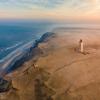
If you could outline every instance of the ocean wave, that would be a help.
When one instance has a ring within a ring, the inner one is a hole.
[[[4,58],[0,60],[0,63],[2,63],[9,60],[10,58],[15,57],[15,53],[16,54],[16,56],[19,51],[22,52],[27,48],[30,48],[30,44],[34,43],[33,42],[32,40],[31,42],[27,42],[29,43],[23,45],[19,47],[15,50],[13,51],[5,57]],[[22,43],[22,42],[21,41],[21,43]],[[20,43],[20,45],[21,45],[21,44]],[[17,47],[17,46],[16,45],[16,47]]]
[[[0,53],[7,52],[5,51],[11,50],[20,46],[24,43],[22,42],[20,42],[16,44],[8,47],[6,48],[0,48]],[[0,63],[2,60],[1,58]]]
[[[23,42],[20,42],[16,44],[6,48],[3,50],[5,51],[16,48],[17,47],[23,44]]]

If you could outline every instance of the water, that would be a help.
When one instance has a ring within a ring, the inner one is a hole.
[[[44,22],[28,21],[1,21],[0,24],[0,61],[1,61],[8,55],[15,50],[25,44],[33,40],[33,41],[37,39],[43,34],[45,33],[43,32],[49,31],[51,29],[52,25],[51,23]]]

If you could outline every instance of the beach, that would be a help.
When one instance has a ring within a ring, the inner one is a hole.
[[[9,91],[0,94],[0,100],[100,100],[100,94],[99,96],[100,90],[100,66],[99,68],[100,62],[100,33],[93,30],[91,31],[88,29],[84,29],[81,33],[80,30],[75,29],[70,32],[67,31],[69,30],[65,27],[55,28],[52,32],[49,32],[49,35],[44,35],[39,41],[38,39],[38,44],[35,45],[34,48],[30,54],[32,55],[30,59],[24,61],[17,69],[3,77],[7,80],[9,81],[10,79],[12,83],[12,87],[10,87]],[[84,50],[85,54],[78,52],[79,44],[78,44],[80,39],[82,39],[84,43]],[[74,31],[74,35],[70,33]],[[18,64],[19,60],[18,62],[14,64]]]

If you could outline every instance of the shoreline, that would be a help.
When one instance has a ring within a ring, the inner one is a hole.
[[[26,61],[30,59],[31,59],[31,55],[33,50],[38,47],[38,44],[42,42],[47,38],[52,35],[54,34],[51,32],[45,32],[40,38],[34,41],[31,41],[31,42],[24,45],[22,51],[19,47],[18,50],[16,50],[13,52],[12,53],[9,58],[9,55],[8,58],[4,59],[6,60],[0,64],[0,66],[2,66],[0,69],[0,77],[3,77],[7,74],[11,72],[16,69],[18,68],[16,67],[19,67]],[[16,54],[17,52],[17,56]]]

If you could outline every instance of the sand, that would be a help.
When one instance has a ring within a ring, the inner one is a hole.
[[[56,33],[54,35],[50,36],[42,43],[40,43],[38,47],[42,52],[37,58],[34,63],[34,57],[29,61],[24,63],[22,67],[11,73],[4,78],[8,78],[12,79],[12,84],[13,88],[8,92],[1,94],[0,95],[0,100],[100,100],[100,35],[96,33],[96,34],[91,33],[85,34],[86,33],[83,34],[78,32],[73,35],[69,33],[69,35],[66,31],[68,30],[65,28],[58,28],[60,29],[56,29],[52,32]],[[84,44],[85,54],[80,53],[77,51],[78,47],[78,40],[83,39]],[[34,68],[33,64],[35,64],[36,68]]]

